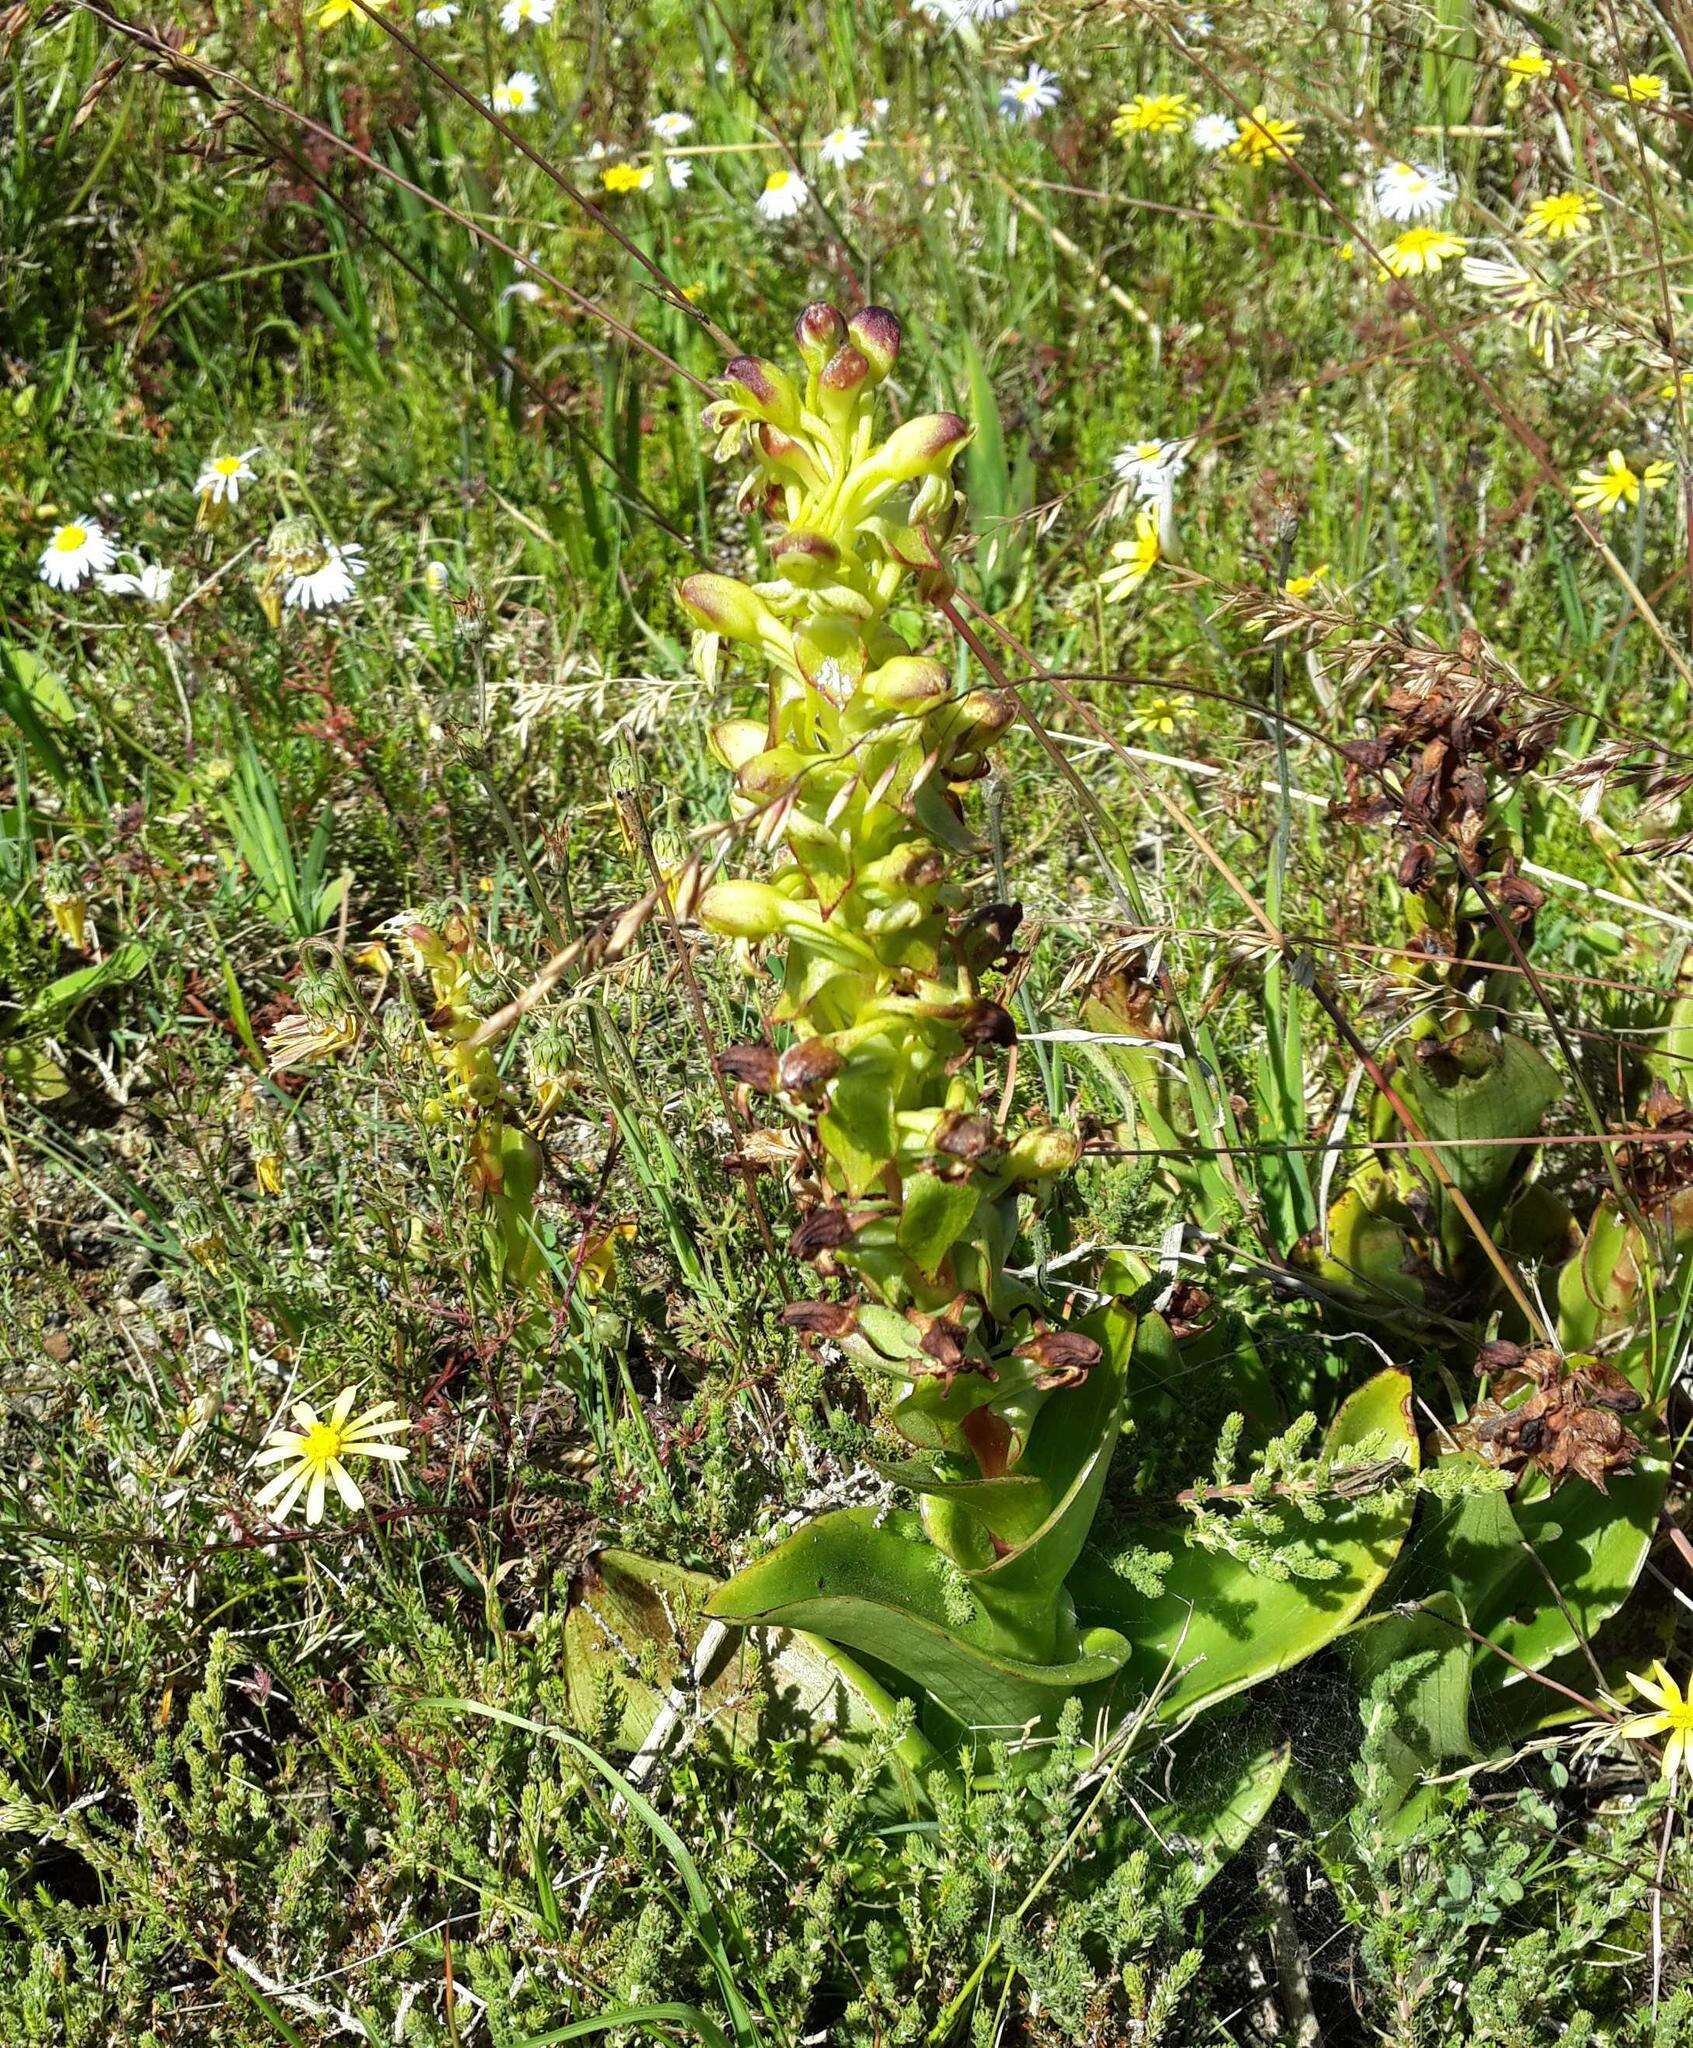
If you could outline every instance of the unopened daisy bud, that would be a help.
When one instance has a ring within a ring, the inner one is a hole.
[[[852,1334],[858,1323],[858,1304],[813,1300],[789,1303],[782,1309],[780,1319],[784,1326],[804,1335],[838,1339]]]
[[[796,319],[794,331],[799,352],[811,370],[820,371],[846,335],[847,327],[839,312],[827,302],[814,302],[806,307]]]
[[[1043,1127],[1024,1131],[1014,1143],[1005,1159],[1005,1171],[1011,1179],[1046,1178],[1072,1170],[1082,1156],[1081,1140],[1072,1132],[1054,1127]]]
[[[680,602],[695,624],[739,642],[756,642],[762,637],[767,624],[775,624],[764,605],[747,585],[731,577],[712,573],[698,573],[683,580],[676,591]]]
[[[800,394],[787,374],[778,365],[755,358],[743,356],[731,359],[719,380],[726,397],[742,406],[757,418],[790,432],[799,425],[801,412]]]
[[[896,656],[885,662],[866,678],[866,689],[873,703],[882,709],[912,712],[931,707],[945,700],[950,692],[949,678],[943,665],[931,659],[913,656]]]
[[[769,938],[784,929],[790,906],[775,888],[765,883],[738,879],[716,883],[701,896],[698,913],[700,921],[710,930],[727,937],[752,940]]]
[[[873,380],[878,383],[889,375],[897,362],[902,342],[902,328],[896,316],[885,308],[869,305],[854,316],[848,327],[848,338],[868,363]]]
[[[842,1054],[824,1040],[816,1038],[797,1042],[782,1054],[778,1069],[779,1084],[785,1093],[803,1098],[813,1095],[837,1075],[845,1064]]]
[[[760,1093],[773,1093],[778,1083],[778,1061],[773,1047],[759,1044],[743,1044],[725,1047],[715,1058],[718,1069],[725,1079]]]
[[[789,581],[804,588],[815,587],[837,572],[841,554],[837,546],[823,535],[801,530],[791,530],[776,541],[771,550],[773,562],[779,573]]]
[[[87,900],[73,869],[63,862],[53,861],[43,871],[41,885],[42,899],[57,933],[66,944],[78,951],[87,951]]]

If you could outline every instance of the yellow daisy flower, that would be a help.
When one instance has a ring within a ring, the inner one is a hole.
[[[1182,131],[1188,126],[1194,111],[1192,102],[1183,94],[1143,94],[1120,106],[1111,126],[1112,135],[1122,139],[1141,133],[1161,134]]]
[[[652,166],[626,163],[617,163],[606,166],[601,173],[602,186],[609,192],[622,193],[647,189],[652,183],[653,175]]]
[[[1661,1658],[1654,1663],[1650,1678],[1629,1672],[1629,1681],[1637,1693],[1650,1703],[1654,1711],[1630,1717],[1618,1726],[1617,1734],[1634,1739],[1649,1739],[1663,1734],[1668,1737],[1663,1753],[1662,1775],[1672,1786],[1679,1770],[1685,1772],[1693,1781],[1693,1685],[1685,1692],[1670,1675]]]
[[[1673,474],[1672,464],[1662,459],[1646,463],[1641,473],[1635,473],[1619,450],[1611,449],[1604,469],[1587,469],[1580,473],[1570,495],[1578,507],[1607,515],[1622,505],[1635,506],[1643,491],[1649,492],[1664,488]]]
[[[411,1427],[407,1418],[396,1413],[393,1401],[378,1402],[355,1419],[350,1415],[357,1388],[343,1388],[327,1417],[321,1418],[308,1402],[295,1402],[292,1413],[298,1428],[273,1430],[254,1462],[260,1466],[277,1464],[283,1467],[254,1495],[254,1506],[271,1511],[271,1519],[280,1522],[304,1493],[306,1523],[313,1526],[321,1519],[327,1482],[332,1479],[344,1505],[356,1512],[364,1506],[364,1496],[343,1462],[350,1457],[370,1457],[398,1461],[407,1455],[406,1447],[384,1440]]]
[[[356,0],[326,0],[317,17],[317,24],[320,30],[327,30],[343,20],[353,16],[363,16],[363,10],[356,4]],[[367,0],[367,5],[372,9],[380,9],[389,5],[389,0]]]
[[[1579,192],[1563,192],[1538,199],[1530,207],[1522,224],[1522,234],[1529,239],[1544,237],[1548,242],[1576,238],[1586,233],[1588,216],[1599,212],[1598,202]]]
[[[1506,61],[1504,68],[1507,80],[1505,97],[1507,104],[1514,104],[1528,84],[1551,77],[1553,66],[1537,47],[1528,46]]]
[[[1382,262],[1377,276],[1402,278],[1437,273],[1448,260],[1463,255],[1468,246],[1467,239],[1444,229],[1425,226],[1415,226],[1406,230],[1382,250]]]
[[[1137,514],[1134,537],[1115,544],[1110,551],[1110,565],[1098,579],[1105,602],[1117,602],[1124,599],[1140,586],[1162,558],[1158,511],[1147,505]]]
[[[1325,562],[1309,573],[1288,578],[1282,587],[1284,596],[1296,600],[1304,599],[1317,589],[1329,572],[1329,565]]]
[[[1229,147],[1228,153],[1235,158],[1253,165],[1282,159],[1291,154],[1303,138],[1303,131],[1292,122],[1269,117],[1267,107],[1261,104],[1254,108],[1251,115],[1241,120],[1239,133]]]
[[[1667,98],[1667,85],[1662,77],[1647,71],[1630,75],[1625,82],[1613,83],[1609,89],[1612,95],[1630,104],[1638,106],[1661,105]]]
[[[1129,720],[1131,727],[1149,735],[1167,738],[1177,733],[1180,707],[1176,699],[1163,693],[1155,693],[1143,699]]]

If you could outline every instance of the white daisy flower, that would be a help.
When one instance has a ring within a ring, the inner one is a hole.
[[[239,500],[241,484],[254,481],[254,472],[250,466],[250,458],[259,451],[255,446],[237,454],[226,454],[208,458],[203,464],[194,484],[195,493],[211,505],[236,505]]]
[[[534,74],[521,70],[512,73],[508,78],[494,86],[490,98],[490,104],[494,111],[503,114],[526,114],[535,110],[539,103],[539,86]]]
[[[543,26],[551,20],[555,11],[556,0],[507,0],[500,13],[500,25],[509,34],[516,33],[526,26]]]
[[[818,146],[821,159],[832,168],[841,169],[863,158],[869,138],[867,129],[842,123],[824,137]]]
[[[1435,168],[1393,160],[1376,173],[1372,188],[1376,207],[1386,219],[1396,222],[1425,221],[1437,216],[1455,199],[1457,189],[1454,182]]]
[[[658,140],[668,143],[679,141],[694,128],[695,123],[692,115],[682,111],[666,111],[653,118],[649,124],[650,130]]]
[[[687,188],[691,181],[696,166],[691,158],[676,156],[666,156],[665,167],[670,187],[674,190],[681,190]]]
[[[284,593],[284,608],[304,611],[325,610],[345,603],[352,595],[357,581],[367,569],[361,546],[355,543],[342,548],[325,539],[322,543],[325,558],[316,568],[289,576]]]
[[[1227,116],[1215,113],[1205,113],[1195,118],[1189,129],[1189,140],[1204,153],[1215,155],[1229,148],[1238,138],[1238,125]]]
[[[871,104],[871,111],[873,119],[879,123],[886,118],[890,110],[891,102],[886,98],[875,98]]]
[[[450,26],[460,10],[455,0],[439,0],[439,4],[426,5],[419,8],[414,16],[417,27],[428,28]]]
[[[500,296],[502,303],[514,298],[525,304],[537,303],[543,296],[542,286],[529,274],[530,266],[527,260],[520,256],[513,259],[513,267],[517,274],[514,280],[503,289]]]
[[[75,589],[91,576],[110,570],[116,558],[116,543],[96,520],[85,517],[65,523],[55,530],[39,557],[39,577],[54,588],[64,591]]]
[[[1058,103],[1062,93],[1055,74],[1032,62],[1026,75],[1006,82],[1000,89],[999,108],[1002,115],[1031,124]]]
[[[137,564],[134,572],[99,573],[96,578],[99,588],[108,595],[137,597],[149,605],[161,607],[168,603],[175,572],[160,564],[148,563],[133,553],[129,558]]]
[[[1188,441],[1147,439],[1126,444],[1113,459],[1112,468],[1119,481],[1131,487],[1137,500],[1143,503],[1153,503],[1171,495],[1174,485],[1185,472],[1192,444]]]
[[[809,189],[805,180],[792,170],[783,168],[771,172],[756,202],[757,211],[767,220],[778,221],[793,217],[803,209],[809,197]]]

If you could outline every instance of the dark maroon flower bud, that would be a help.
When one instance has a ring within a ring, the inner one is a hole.
[[[869,364],[860,352],[849,345],[841,348],[831,357],[819,379],[819,406],[825,417],[838,422],[849,414],[869,376]]]
[[[847,334],[846,324],[837,310],[826,302],[814,302],[806,307],[796,319],[794,331],[797,345],[802,356],[810,368],[819,370]]]
[[[953,1113],[943,1119],[935,1133],[932,1147],[937,1154],[974,1165],[998,1147],[997,1135],[990,1120],[980,1115]]]
[[[965,1351],[966,1333],[959,1324],[942,1319],[934,1322],[920,1339],[920,1350],[948,1377],[963,1369],[966,1362]]]
[[[766,1045],[746,1044],[727,1047],[716,1056],[718,1069],[726,1079],[761,1092],[773,1092],[777,1085],[778,1062],[774,1049]]]
[[[1478,1377],[1491,1376],[1502,1372],[1517,1370],[1526,1355],[1525,1347],[1509,1340],[1494,1340],[1480,1346],[1474,1367]]]
[[[967,1045],[974,1049],[983,1047],[1008,1048],[1017,1042],[1017,1027],[1010,1013],[998,1004],[986,999],[980,999],[971,1005],[958,1027]]]
[[[890,374],[898,359],[902,342],[901,324],[893,313],[882,307],[867,306],[854,316],[847,329],[849,339],[867,361],[875,380],[879,382]]]
[[[803,1097],[813,1094],[839,1073],[845,1063],[842,1055],[824,1039],[813,1038],[795,1043],[782,1054],[778,1067],[779,1084],[786,1093]]]
[[[821,1207],[805,1217],[794,1231],[791,1240],[791,1250],[796,1258],[808,1260],[846,1244],[854,1234],[854,1226],[845,1212],[837,1208]]]
[[[1048,1391],[1080,1386],[1103,1353],[1097,1341],[1081,1332],[1068,1330],[1046,1330],[1015,1347],[1014,1355],[1037,1366],[1036,1387]]]
[[[851,1334],[856,1327],[859,1307],[856,1302],[839,1303],[820,1300],[810,1300],[787,1304],[781,1312],[781,1321],[787,1327],[804,1335],[838,1339]]]

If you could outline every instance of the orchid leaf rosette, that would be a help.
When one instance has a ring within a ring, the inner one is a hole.
[[[1120,1423],[1133,1317],[1111,1306],[1081,1318],[1008,1270],[1030,1204],[1080,1157],[1073,1132],[1008,1121],[1015,1023],[996,995],[1021,914],[1015,905],[974,900],[968,881],[983,855],[964,800],[1017,709],[1003,691],[964,686],[921,646],[924,611],[951,593],[945,554],[963,512],[950,474],[973,429],[952,412],[915,417],[877,438],[877,396],[900,354],[899,322],[876,307],[847,320],[821,303],[796,322],[803,377],[751,357],[730,362],[707,417],[721,460],[746,462],[739,503],[769,521],[769,580],[693,575],[679,590],[709,676],[725,641],[745,650],[766,679],[764,716],[730,719],[711,736],[766,865],[764,875],[722,879],[700,898],[700,921],[746,948],[781,947],[782,981],[765,1042],[730,1048],[723,1067],[781,1121],[800,1217],[793,1250],[819,1272],[821,1298],[791,1305],[786,1319],[895,1380],[894,1420],[915,1451],[888,1472],[921,1500],[920,1515],[847,1510],[816,1521],[718,1590],[712,1610],[723,1619],[802,1626],[878,1662],[963,1726],[1015,1727],[1047,1717],[1069,1693],[1116,1670],[1126,1646],[1111,1629],[1081,1630],[1064,1583],[1092,1522]]]

